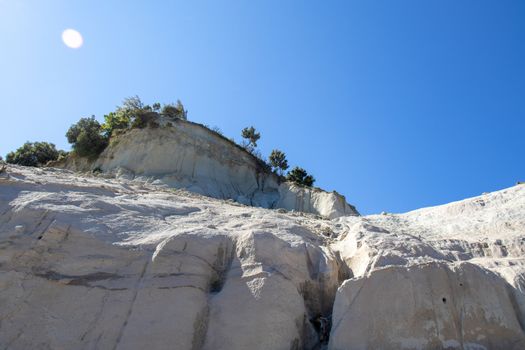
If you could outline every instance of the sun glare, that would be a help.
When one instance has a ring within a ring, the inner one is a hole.
[[[83,44],[83,39],[81,34],[77,31],[73,29],[67,29],[63,31],[62,35],[62,39],[65,45],[71,48],[76,49],[80,48]]]

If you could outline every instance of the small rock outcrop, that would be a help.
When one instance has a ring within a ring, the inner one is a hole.
[[[119,177],[145,179],[176,188],[182,188],[192,192],[223,199],[232,199],[243,204],[266,208],[281,208],[312,213],[331,218],[347,215],[358,215],[356,209],[347,203],[344,197],[335,192],[328,192],[315,188],[301,187],[288,182],[283,182],[277,175],[266,169],[262,162],[238,145],[202,125],[182,120],[172,121],[169,127],[165,119],[159,128],[132,129],[123,134],[112,137],[110,144],[102,154],[94,161],[76,158],[69,159],[63,164],[67,169],[89,171],[98,170]]]
[[[328,220],[310,214],[250,207],[148,182],[80,174],[63,169],[8,166],[0,176],[0,348],[17,349],[287,349],[525,349],[525,186],[518,186],[458,202],[403,214],[340,217]]]

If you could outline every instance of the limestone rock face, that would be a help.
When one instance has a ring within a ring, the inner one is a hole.
[[[278,189],[279,193],[278,200],[273,207],[299,211],[309,213],[315,213],[331,219],[343,216],[354,216],[359,214],[355,208],[347,203],[344,197],[335,192],[330,193],[316,188],[307,188],[295,185],[292,183],[286,182],[281,184]]]
[[[96,169],[120,178],[132,179],[136,177],[216,198],[231,199],[243,204],[267,208],[278,208],[313,213],[331,218],[347,215],[358,215],[356,209],[347,203],[344,197],[334,192],[330,193],[319,189],[299,187],[286,182],[282,183],[276,175],[266,170],[256,158],[237,145],[218,134],[199,124],[180,120],[169,122],[175,124],[168,127],[166,120],[161,119],[163,125],[158,128],[132,129],[124,134],[112,138],[112,142],[96,161],[89,162],[84,159],[72,158],[66,162],[65,167],[73,170],[90,171]]]
[[[399,215],[374,215],[357,219],[334,220],[345,228],[332,248],[339,253],[353,274],[353,278],[346,280],[339,288],[335,300],[330,341],[330,349],[400,348],[406,349],[525,349],[525,186],[517,186],[505,190],[442,206],[422,209]]]
[[[466,262],[458,265],[436,264],[425,264],[408,267],[394,266],[378,270],[368,276],[345,281],[339,291],[334,308],[331,348],[336,349],[354,348],[359,349],[389,347],[397,348],[436,349],[446,348],[471,349],[485,348],[520,349],[525,346],[525,341],[520,322],[520,315],[512,288],[504,279],[475,265]]]
[[[328,220],[309,214],[256,208],[175,189],[136,178],[88,176],[61,169],[9,166],[0,176],[0,349],[417,349],[525,349],[525,186],[519,186],[454,203],[398,215],[346,216]]]

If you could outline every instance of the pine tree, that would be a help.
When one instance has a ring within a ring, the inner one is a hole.
[[[314,184],[315,180],[313,176],[308,174],[305,169],[298,167],[296,167],[287,173],[287,180],[295,183],[301,185],[305,186],[310,187]]]
[[[275,149],[271,152],[271,153],[269,157],[269,162],[273,169],[275,171],[279,173],[279,175],[283,175],[285,171],[289,168],[286,156],[282,151]]]
[[[241,135],[243,138],[247,140],[247,143],[243,145],[245,148],[251,152],[257,147],[257,142],[260,138],[260,133],[256,132],[256,130],[252,125],[251,127],[247,127],[242,130]]]

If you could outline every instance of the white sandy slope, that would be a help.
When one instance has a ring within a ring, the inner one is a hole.
[[[10,167],[0,177],[0,348],[17,349],[455,349],[525,349],[525,285],[525,186],[517,186],[471,199],[399,215],[378,215],[327,220],[314,215],[250,207],[138,181],[82,176],[66,170]]]

